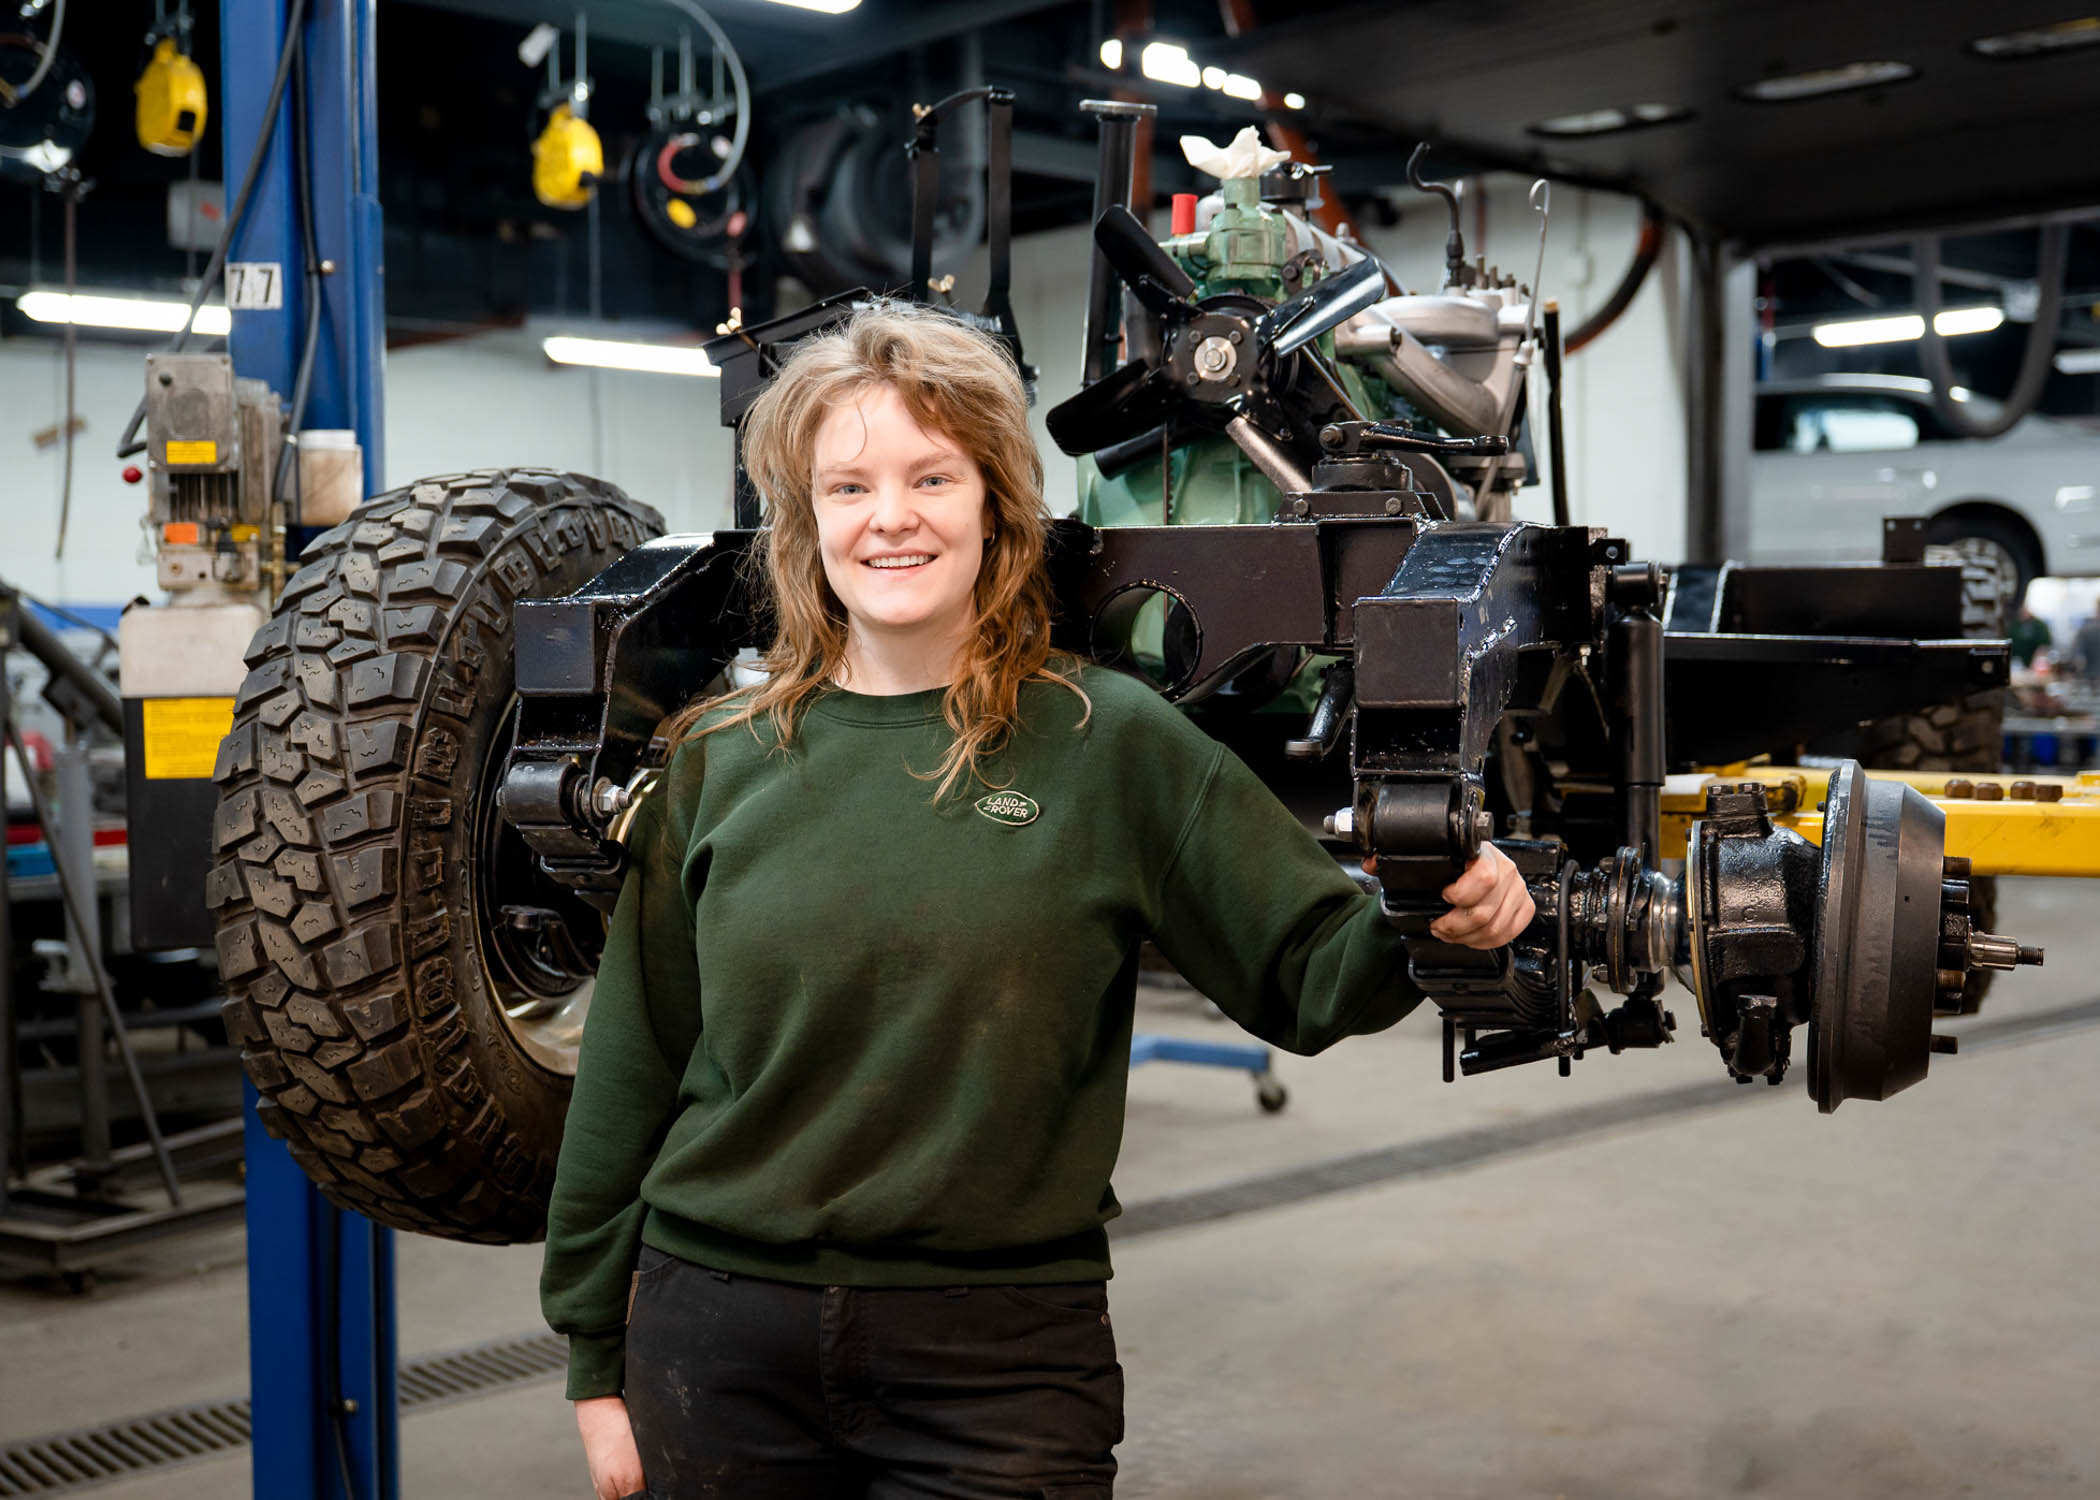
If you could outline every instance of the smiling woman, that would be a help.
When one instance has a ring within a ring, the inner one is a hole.
[[[802,343],[746,417],[744,464],[768,506],[759,548],[776,629],[764,683],[688,710],[657,788],[641,800],[627,842],[630,865],[599,968],[548,1218],[543,1309],[571,1345],[569,1386],[598,1496],[1108,1500],[1122,1428],[1122,1376],[1107,1310],[1109,1179],[1121,1142],[1140,945],[1149,940],[1230,1018],[1278,1046],[1305,1053],[1394,1023],[1419,1001],[1398,931],[1242,762],[1142,681],[1052,653],[1041,473],[1019,374],[998,343],[935,311],[879,309]],[[1450,887],[1439,937],[1480,948],[1500,946],[1534,917],[1508,859],[1488,854]]]

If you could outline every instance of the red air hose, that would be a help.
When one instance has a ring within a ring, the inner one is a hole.
[[[1569,333],[1564,346],[1565,355],[1573,355],[1602,334],[1621,317],[1639,292],[1661,251],[1667,226],[1654,205],[1644,205],[1644,216],[1633,256],[1619,283],[1601,308]]]

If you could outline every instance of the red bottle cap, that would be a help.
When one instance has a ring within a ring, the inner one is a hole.
[[[1171,201],[1171,231],[1175,236],[1194,234],[1196,227],[1196,210],[1198,195],[1190,193],[1175,193]]]
[[[128,465],[122,471],[121,478],[128,484],[135,484],[141,481],[144,476],[142,471],[138,466]]]

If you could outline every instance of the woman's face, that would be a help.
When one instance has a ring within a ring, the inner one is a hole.
[[[953,653],[971,626],[974,589],[991,524],[985,479],[977,463],[950,440],[920,428],[892,386],[877,385],[831,411],[819,427],[814,444],[812,496],[822,562],[828,582],[847,611],[852,635],[894,646],[923,642],[929,651]]]

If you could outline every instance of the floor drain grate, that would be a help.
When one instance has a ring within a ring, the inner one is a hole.
[[[0,1448],[0,1499],[72,1493],[246,1447],[251,1433],[249,1400],[241,1398],[127,1418],[110,1424],[15,1441]],[[398,1376],[399,1403],[404,1412],[433,1407],[559,1374],[566,1364],[566,1340],[548,1331],[425,1356],[403,1365]]]
[[[243,1398],[213,1404],[190,1406],[129,1418],[97,1428],[58,1433],[12,1443],[0,1450],[0,1497],[35,1496],[64,1493],[135,1476],[144,1472],[212,1456],[247,1445],[250,1436],[249,1401]]]
[[[558,1374],[566,1368],[567,1341],[562,1335],[548,1332],[498,1340],[451,1352],[426,1356],[403,1366],[398,1377],[399,1403],[404,1411],[437,1405]]]

